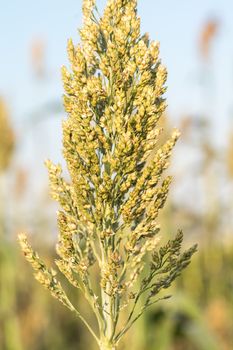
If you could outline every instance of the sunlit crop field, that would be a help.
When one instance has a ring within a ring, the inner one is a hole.
[[[0,60],[3,79],[0,85],[0,350],[62,350],[83,349],[139,350],[233,350],[233,179],[232,68],[233,58],[232,52],[233,21],[228,17],[233,7],[228,1],[201,4],[191,1],[189,7],[177,3],[177,13],[171,1],[163,3],[138,0],[138,9],[141,25],[134,9],[137,2],[120,0],[96,1],[101,13],[107,1],[112,6],[98,23],[98,11],[90,24],[89,20],[92,1],[83,1],[83,15],[81,2],[68,1],[58,5],[53,1],[50,5],[44,0],[36,15],[27,0],[18,11],[24,15],[25,27],[13,23],[17,50],[11,70],[7,71],[12,58],[13,49],[8,47],[4,36]],[[20,6],[9,0],[9,4],[1,4],[5,18],[0,36],[13,35],[9,26],[11,7]],[[183,40],[172,38],[173,25],[175,35],[186,31]],[[162,279],[155,277],[163,266]],[[39,255],[41,260],[28,244],[27,239]],[[84,29],[77,36],[76,27]],[[101,62],[92,54],[98,52]],[[72,250],[74,239],[78,250]],[[83,48],[75,46],[82,40]],[[174,15],[174,24],[168,21]],[[128,45],[132,51],[123,50]],[[181,229],[185,237],[182,243]],[[163,253],[167,258],[163,265]],[[157,93],[155,100],[149,98]],[[153,172],[151,164],[158,170]]]

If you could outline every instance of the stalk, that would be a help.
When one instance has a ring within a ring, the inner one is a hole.
[[[103,313],[104,315],[105,329],[104,331],[107,342],[111,342],[113,335],[114,324],[112,310],[112,297],[105,292],[103,290],[102,297],[102,304],[104,309]]]
[[[106,285],[106,290],[102,289],[101,294],[102,292],[102,304],[104,327],[101,331],[100,340],[101,338],[100,345],[100,349],[103,350],[109,350],[107,349],[115,350],[116,348],[113,344],[114,329],[114,325],[113,304],[113,298],[110,293],[112,292],[110,290],[111,286],[109,282],[107,282]],[[109,258],[107,249],[105,253],[105,250],[103,246],[102,245],[102,266],[107,266]]]

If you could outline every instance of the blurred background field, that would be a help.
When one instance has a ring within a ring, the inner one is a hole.
[[[229,0],[191,0],[139,1],[139,11],[142,22],[142,30],[149,33],[151,38],[161,41],[161,57],[169,72],[168,85],[168,112],[161,122],[167,134],[174,126],[180,128],[182,136],[176,148],[170,171],[174,177],[173,185],[168,202],[161,218],[164,235],[169,238],[181,227],[184,231],[187,244],[198,242],[199,250],[188,269],[176,283],[171,292],[173,296],[169,301],[159,303],[146,314],[131,331],[122,345],[122,349],[149,350],[233,350],[233,133],[233,3]],[[43,161],[47,158],[62,162],[61,151],[61,122],[65,117],[62,106],[62,85],[60,77],[60,67],[67,63],[66,52],[66,39],[71,37],[78,42],[77,29],[81,24],[81,0],[31,2],[26,0],[20,2],[0,0],[0,172],[0,350],[34,350],[95,349],[85,328],[57,302],[33,279],[31,269],[23,259],[17,243],[17,234],[22,231],[29,232],[32,243],[49,263],[55,254],[54,245],[56,234],[56,206],[49,197],[48,181]],[[85,306],[79,301],[79,296],[70,290],[82,310]],[[101,0],[100,7],[105,3]]]

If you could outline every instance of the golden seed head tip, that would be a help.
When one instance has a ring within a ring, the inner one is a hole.
[[[181,133],[179,129],[177,128],[175,128],[172,135],[173,135],[173,137],[178,139],[181,135]]]
[[[19,233],[17,238],[18,238],[19,243],[22,244],[23,242],[27,242],[27,235],[24,233]]]

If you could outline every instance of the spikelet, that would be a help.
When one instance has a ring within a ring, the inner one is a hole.
[[[60,270],[72,285],[80,289],[96,316],[99,328],[99,336],[94,335],[101,349],[115,349],[120,339],[148,307],[157,301],[156,296],[163,288],[168,288],[173,281],[189,263],[192,255],[196,250],[196,246],[181,254],[182,233],[162,248],[160,243],[158,215],[165,203],[172,177],[163,174],[168,167],[171,154],[180,134],[176,129],[167,140],[161,144],[160,139],[161,129],[159,121],[165,110],[166,104],[164,97],[167,72],[159,58],[159,46],[157,42],[150,41],[148,35],[141,35],[136,0],[109,0],[103,14],[99,19],[94,0],[84,0],[83,5],[84,24],[80,31],[81,43],[75,46],[71,40],[68,41],[68,54],[70,62],[70,69],[62,67],[62,77],[65,91],[64,104],[68,117],[63,124],[63,153],[68,169],[70,178],[68,182],[63,178],[61,166],[47,161],[52,196],[61,206],[58,216],[59,233],[57,251],[59,258],[56,263]],[[48,287],[44,281],[48,276],[49,270],[43,266],[41,275],[41,268],[23,236],[21,243],[22,248],[35,270],[40,282]],[[119,321],[120,313],[126,304],[130,315],[123,326]],[[51,293],[66,304],[66,299],[59,284],[55,284],[59,294]],[[97,287],[91,270],[98,271],[100,283]],[[144,305],[142,309],[138,309],[138,301],[143,295]],[[152,262],[149,268],[148,259]]]
[[[24,253],[26,259],[32,266],[35,272],[35,277],[44,287],[50,291],[52,295],[69,308],[73,311],[71,304],[70,304],[66,295],[60,284],[56,278],[56,274],[55,270],[51,269],[49,270],[44,263],[39,257],[37,253],[33,251],[30,245],[28,244],[26,235],[20,233],[19,238],[19,242]]]

